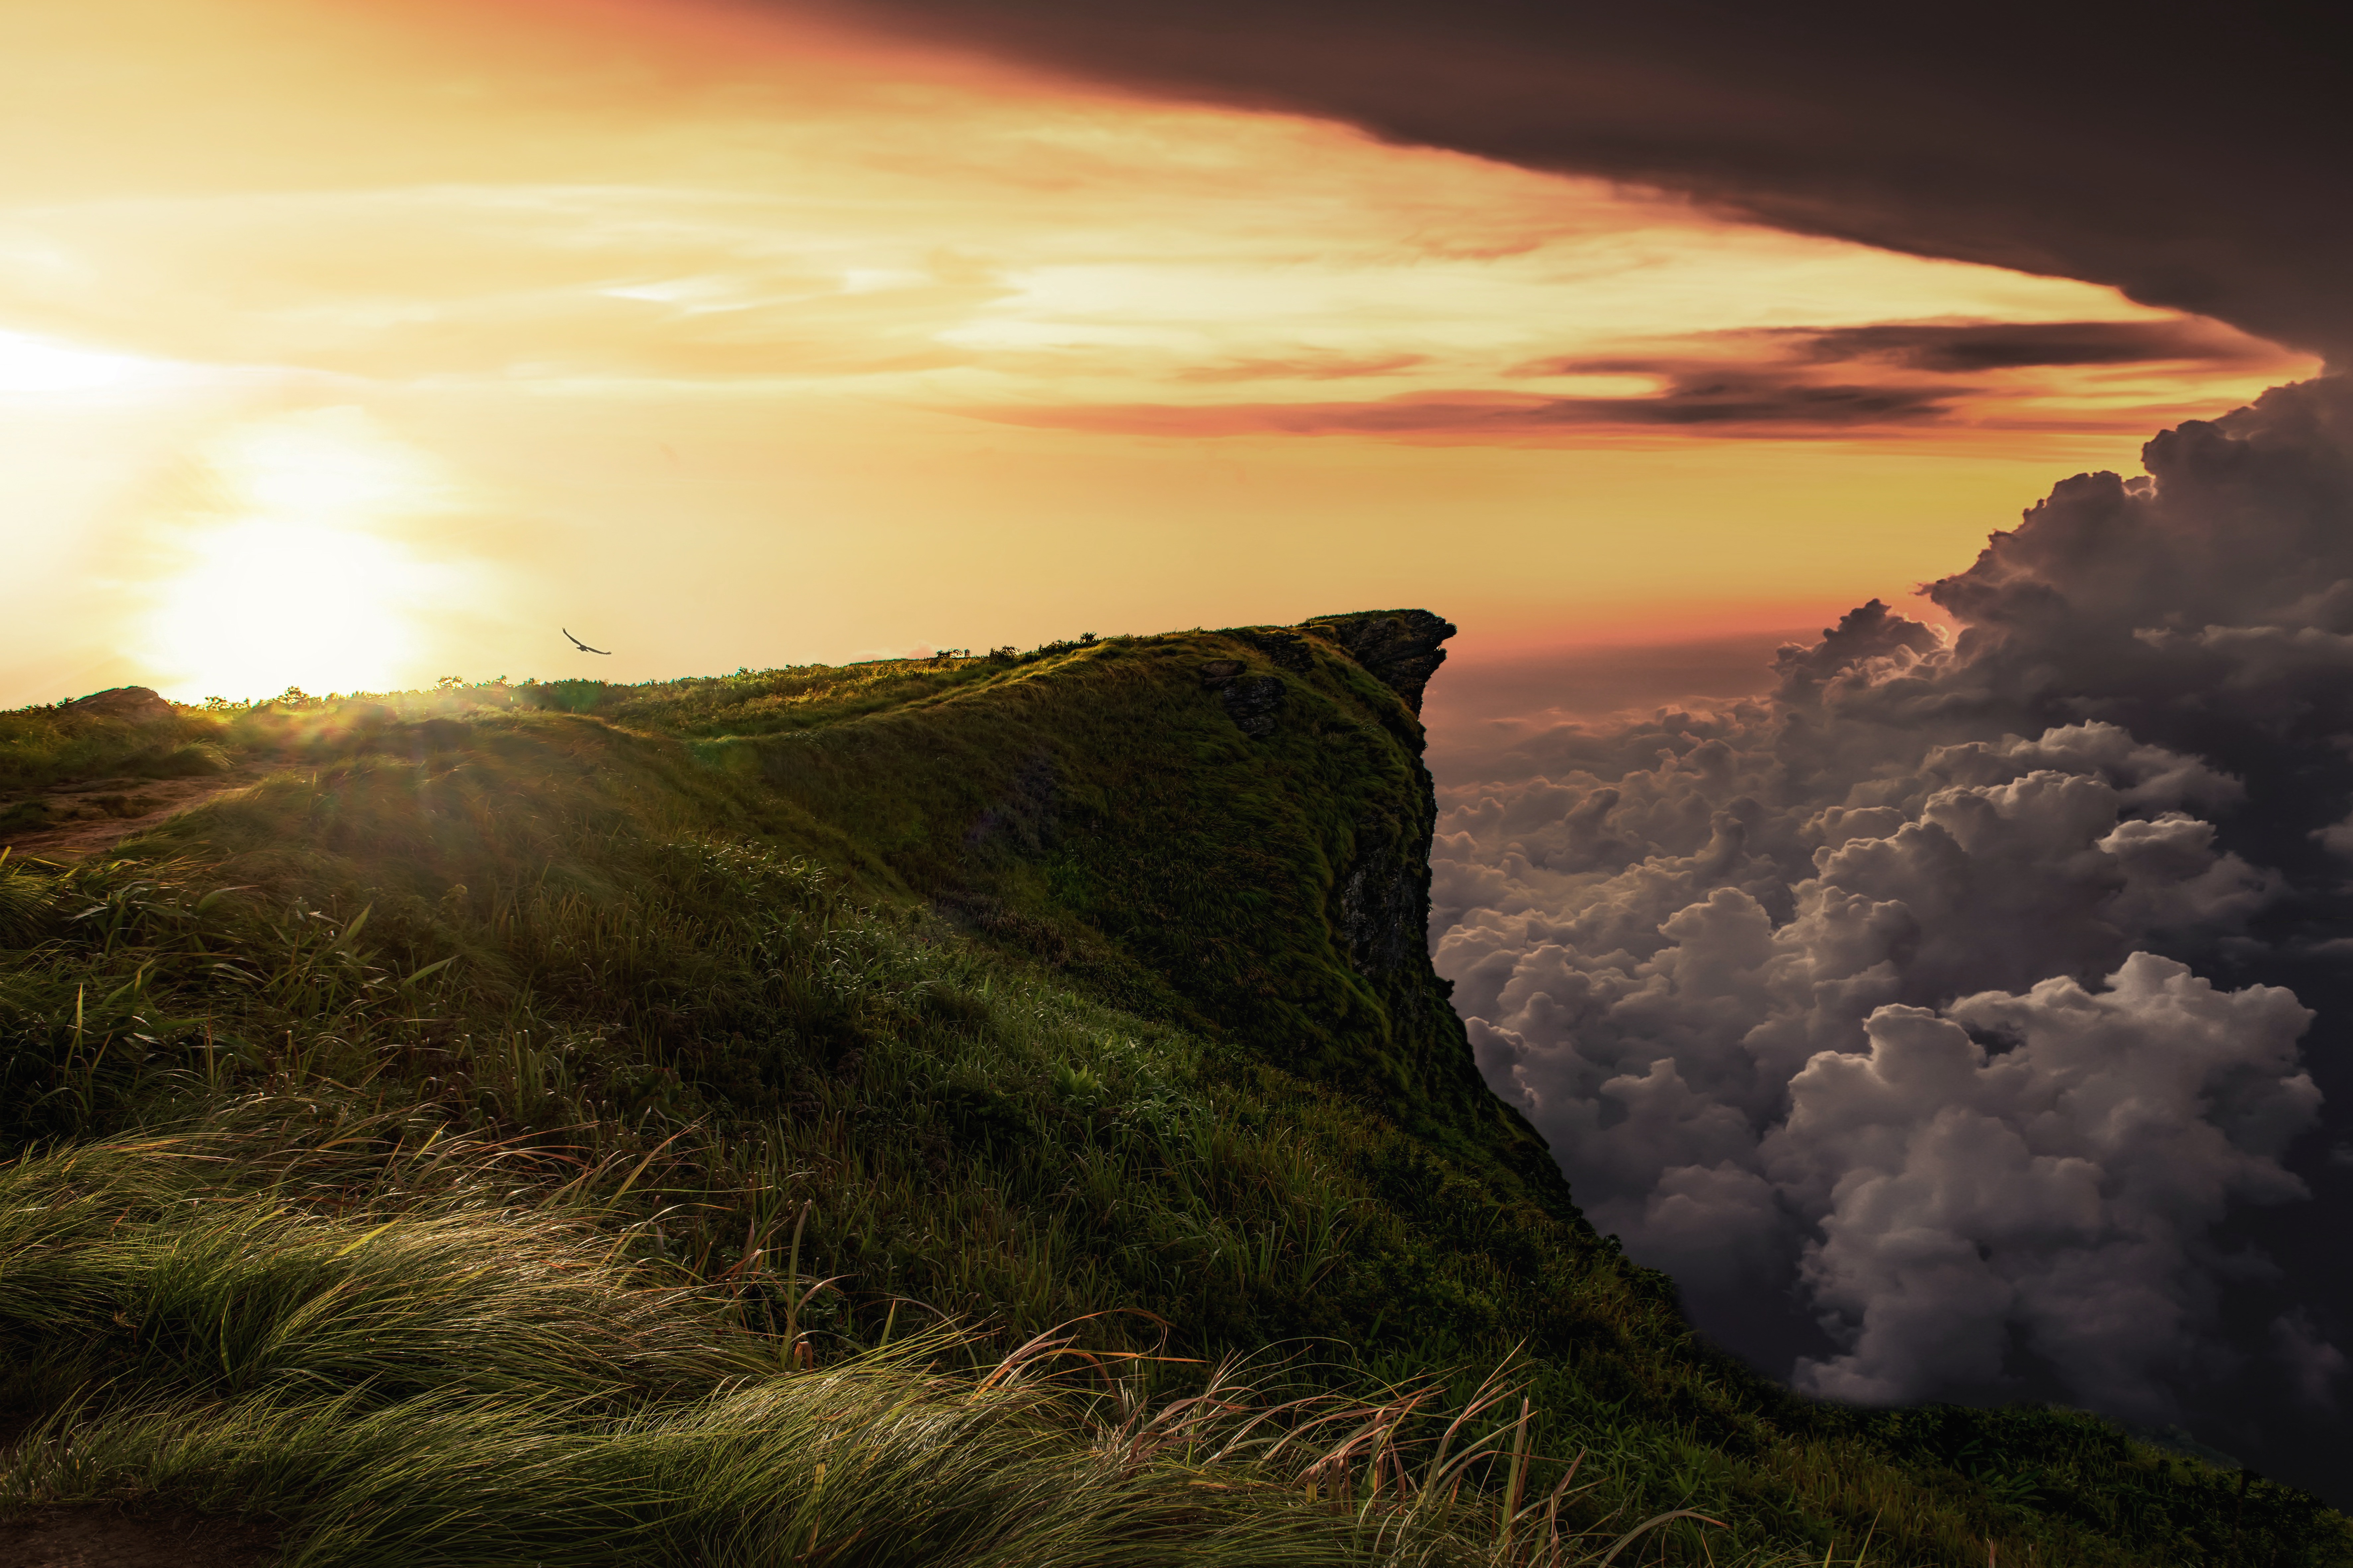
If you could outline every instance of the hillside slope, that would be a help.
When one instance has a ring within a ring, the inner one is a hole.
[[[1482,1087],[1423,944],[1432,805],[1415,711],[1451,626],[1423,612],[1385,612],[1279,626],[1107,639],[990,658],[790,669],[641,686],[500,686],[136,719],[36,710],[0,718],[0,825],[56,833],[47,802],[162,774],[254,778],[79,862],[0,862],[0,1139],[28,1182],[91,1140],[168,1129],[174,1183],[309,1225],[359,1214],[412,1225],[417,1150],[460,1150],[477,1238],[561,1220],[599,1231],[638,1279],[717,1289],[694,1310],[788,1368],[845,1368],[941,1312],[976,1330],[933,1364],[975,1366],[1056,1326],[1123,1400],[1182,1399],[1222,1356],[1248,1356],[1265,1407],[1304,1397],[1374,1413],[1431,1392],[1330,1470],[1251,1472],[1294,1512],[1408,1486],[1378,1456],[1481,1435],[1526,1454],[1455,1478],[1491,1514],[1546,1495],[1584,1455],[1546,1527],[1597,1553],[1633,1521],[1693,1509],[1640,1538],[1643,1560],[1921,1563],[2162,1563],[2353,1562],[2345,1521],[2295,1492],[2131,1442],[2096,1421],[2043,1411],[1863,1413],[1798,1402],[1692,1338],[1663,1280],[1586,1226],[1537,1138]],[[0,1234],[0,1405],[58,1441],[125,1399],[197,1398],[171,1354],[197,1321],[114,1268],[85,1313],[17,1289],[28,1257]],[[266,1513],[317,1561],[373,1561],[322,1526],[325,1481],[253,1494],[141,1458],[93,1480],[23,1445],[0,1477],[0,1510],[103,1496]],[[1546,1536],[1487,1518],[1482,1560],[1526,1560]],[[1499,1367],[1514,1393],[1443,1435]],[[1282,1531],[1283,1511],[1214,1528]]]

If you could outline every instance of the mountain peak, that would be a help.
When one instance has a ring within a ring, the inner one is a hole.
[[[1425,608],[1360,612],[1315,617],[1302,624],[1302,629],[1327,636],[1370,673],[1398,692],[1418,717],[1428,683],[1447,657],[1441,644],[1460,631],[1457,626]]]

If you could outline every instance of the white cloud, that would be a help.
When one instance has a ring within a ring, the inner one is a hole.
[[[1773,700],[1530,737],[1516,751],[1544,773],[1443,790],[1433,875],[1435,962],[1454,983],[1482,1070],[1549,1137],[1582,1205],[1639,1258],[1675,1271],[1703,1323],[1733,1324],[1762,1291],[1793,1287],[1836,1347],[1795,1368],[1813,1391],[1873,1402],[2004,1385],[2038,1363],[2100,1408],[2150,1416],[2199,1378],[2223,1268],[2209,1238],[2232,1205],[2301,1197],[2284,1158],[2321,1107],[2297,1050],[2310,1014],[2277,985],[2219,990],[2183,960],[2261,951],[2248,922],[2343,879],[2318,855],[2352,856],[2353,694],[2340,677],[2353,603],[2353,392],[2328,381],[2276,393],[2221,426],[2189,425],[2150,444],[2151,480],[2079,476],[1931,595],[1962,624],[1950,641],[1874,604],[1779,659]],[[2287,862],[2262,868],[2223,842],[2235,813]],[[2313,1339],[2291,1382],[2317,1387],[2336,1352]],[[2308,952],[2333,929],[2312,926],[2282,950]]]

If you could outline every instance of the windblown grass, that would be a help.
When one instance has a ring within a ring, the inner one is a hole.
[[[1527,1422],[1484,1423],[1509,1391],[1491,1384],[1461,1410],[1439,1410],[1429,1388],[1373,1406],[1326,1397],[1267,1404],[1227,1369],[1192,1394],[1154,1402],[1139,1378],[1052,1335],[968,1371],[970,1341],[940,1327],[805,1369],[791,1342],[732,1327],[718,1292],[653,1285],[560,1189],[522,1207],[492,1147],[464,1138],[355,1162],[347,1139],[303,1150],[258,1149],[250,1133],[87,1144],[0,1169],[0,1346],[8,1350],[12,1396],[49,1410],[0,1468],[0,1512],[87,1502],[174,1505],[283,1522],[292,1563],[984,1564],[1588,1563],[1608,1561],[1647,1531],[1563,1531],[1564,1481],[1547,1497],[1529,1493]],[[1446,1422],[1435,1443],[1406,1433],[1415,1416]]]
[[[283,771],[90,867],[0,867],[0,1151],[26,1155],[17,1174],[123,1245],[69,1280],[50,1240],[0,1244],[16,1404],[58,1438],[17,1456],[23,1499],[164,1494],[216,1508],[246,1496],[303,1525],[311,1561],[414,1560],[501,1489],[469,1451],[626,1503],[658,1468],[682,1520],[742,1521],[748,1562],[808,1539],[748,1500],[754,1438],[711,1474],[612,1456],[722,1452],[722,1404],[846,1378],[902,1377],[911,1409],[1020,1389],[1029,1405],[989,1405],[1084,1477],[1148,1426],[1149,1474],[1201,1511],[1161,1532],[1266,1552],[1495,1552],[1529,1562],[1539,1500],[1573,1561],[1639,1522],[1690,1510],[1629,1542],[1618,1562],[1872,1561],[2090,1564],[2353,1562],[2342,1520],[2293,1492],[2160,1454],[2091,1420],[2051,1412],[1854,1412],[1799,1402],[1693,1341],[1662,1278],[1627,1265],[1525,1162],[1508,1122],[1451,1102],[1406,980],[1371,987],[1334,943],[1335,882],[1410,826],[1363,815],[1416,786],[1412,763],[1347,670],[1321,670],[1290,711],[1299,732],[1237,751],[1190,666],[1238,645],[1210,637],[1070,648],[1038,659],[789,672],[552,701],[439,692],[354,712],[326,706],[238,724]],[[254,1304],[171,1340],[103,1282],[169,1257],[195,1296]],[[1093,1382],[1000,1377],[989,1373],[1039,1336]],[[216,1139],[132,1157],[121,1131],[193,1127]],[[317,1522],[374,1513],[399,1506],[375,1546]],[[1394,1065],[1349,1079],[1333,1055],[1353,1038]],[[512,1256],[543,1300],[461,1260]],[[1316,999],[1346,991],[1362,1029],[1342,1030]],[[103,1182],[55,1174],[93,1159],[121,1167]],[[1282,880],[1239,843],[1284,847]],[[1295,1016],[1321,1034],[1284,1049]]]
[[[62,781],[107,776],[150,778],[197,776],[227,771],[237,745],[228,724],[214,715],[185,711],[169,720],[142,724],[50,708],[0,713],[0,793],[39,788]]]

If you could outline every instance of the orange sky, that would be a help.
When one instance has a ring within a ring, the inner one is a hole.
[[[1808,625],[1956,567],[2064,472],[2122,466],[2160,423],[2221,411],[2310,363],[2087,285],[1902,257],[1720,222],[1682,202],[1376,142],[1327,123],[1122,98],[1002,67],[835,34],[783,14],[685,3],[85,0],[0,9],[0,522],[16,590],[0,636],[0,704],[140,680],[181,699],[417,684],[443,675],[646,677],[1423,603],[1457,619],[1472,651]],[[2140,322],[2179,353],[2062,367],[1906,361],[1858,327]],[[559,623],[617,655],[571,654]]]

